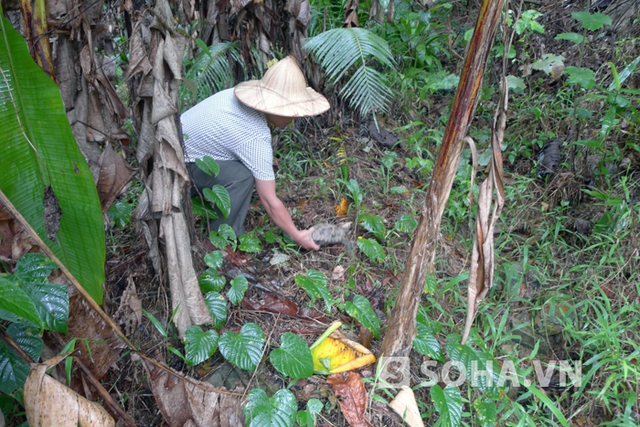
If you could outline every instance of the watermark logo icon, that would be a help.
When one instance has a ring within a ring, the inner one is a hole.
[[[399,389],[405,386],[409,387],[411,378],[410,367],[410,361],[408,357],[390,357],[382,356],[379,360],[379,386],[382,388],[395,388]]]
[[[486,361],[471,360],[468,367],[460,361],[449,360],[443,364],[432,360],[424,361],[420,367],[420,387],[431,387],[439,383],[455,385],[459,387],[466,383],[473,387],[485,388],[494,386],[501,387],[509,386],[514,387],[528,386],[535,384],[540,387],[549,387],[552,383],[562,387],[573,386],[580,387],[582,382],[582,361],[564,360],[551,360],[547,361],[535,360],[530,361],[533,367],[532,374],[535,378],[525,377],[520,374],[513,361],[507,359],[500,364],[492,361]],[[383,388],[395,388],[399,389],[403,386],[411,386],[410,358],[406,357],[381,357],[379,363],[379,386]]]

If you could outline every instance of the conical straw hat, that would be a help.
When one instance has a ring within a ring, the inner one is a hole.
[[[301,117],[318,115],[328,110],[331,106],[325,97],[306,85],[306,80],[294,57],[288,56],[270,67],[261,80],[252,80],[238,84],[234,90],[235,96],[244,104],[259,111],[285,117]]]

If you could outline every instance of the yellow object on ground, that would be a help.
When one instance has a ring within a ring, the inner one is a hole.
[[[366,348],[360,344],[347,338],[337,329],[341,326],[341,322],[335,321],[327,330],[311,347],[311,352],[314,364],[314,372],[320,374],[333,374],[353,370],[376,362],[376,357]]]

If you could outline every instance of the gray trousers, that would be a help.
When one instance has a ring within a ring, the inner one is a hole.
[[[204,188],[210,188],[215,184],[221,185],[228,191],[230,198],[230,215],[226,220],[220,210],[216,207],[215,209],[218,219],[210,219],[209,224],[211,231],[217,231],[220,224],[227,223],[232,227],[237,236],[244,234],[244,221],[247,215],[253,191],[255,181],[253,176],[246,166],[239,161],[218,161],[220,172],[216,177],[211,176],[205,173],[196,166],[195,163],[187,163],[186,165],[192,179],[191,198],[201,194]]]

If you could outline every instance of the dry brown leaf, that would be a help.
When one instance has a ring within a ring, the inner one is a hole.
[[[218,393],[215,388],[208,383],[200,382],[177,373],[173,374],[169,373],[170,367],[164,370],[146,361],[144,365],[149,375],[152,390],[164,419],[171,426],[218,427],[240,427],[244,425],[244,417],[241,402],[241,396],[230,394]]]
[[[0,260],[7,262],[11,259],[12,249],[12,245],[14,238],[14,234],[11,228],[11,220],[0,220]]]
[[[359,27],[359,23],[357,13],[357,9],[359,5],[359,0],[349,0],[346,7],[346,12],[345,16],[344,27],[350,28],[353,27]]]
[[[35,241],[31,237],[27,231],[21,228],[20,230],[13,235],[13,239],[11,251],[11,256],[12,260],[16,261],[22,257],[26,253],[30,252],[35,245],[36,247]]]
[[[8,220],[12,220],[13,218],[12,216],[6,208],[1,204],[0,205],[0,221]]]
[[[125,333],[130,337],[136,329],[141,324],[142,318],[142,306],[136,292],[135,284],[131,275],[127,276],[127,287],[124,292],[121,299],[120,305],[114,317],[120,324],[124,324]]]
[[[299,210],[301,215],[306,215],[309,211],[309,206],[306,199],[301,199],[297,206],[297,207]]]
[[[101,380],[108,370],[120,357],[120,353],[127,346],[120,340],[116,339],[117,335],[111,327],[83,297],[75,293],[70,295],[69,312],[74,314],[69,317],[68,333],[69,337],[85,338],[77,341],[76,347],[80,359],[90,370],[97,379]],[[79,389],[73,384],[75,390]]]
[[[502,158],[501,149],[506,121],[508,88],[505,77],[502,86],[502,98],[495,115],[492,136],[492,157],[488,178],[481,184],[478,202],[478,211],[476,225],[476,237],[474,241],[468,285],[467,312],[466,324],[461,342],[464,344],[468,338],[472,324],[480,303],[485,297],[493,283],[494,269],[494,232],[495,224],[500,215],[504,202],[504,192]],[[490,211],[493,203],[493,212]],[[495,201],[493,196],[495,189]]]
[[[397,414],[401,416],[404,422],[411,427],[425,427],[412,389],[404,385],[401,390],[392,401],[389,405]]]
[[[148,74],[152,67],[147,57],[147,54],[141,34],[141,21],[138,21],[131,37],[129,44],[129,50],[130,54],[129,67],[125,76],[126,81],[130,78],[141,71],[144,75]]]
[[[65,356],[57,356],[41,364],[34,364],[24,386],[24,400],[27,419],[31,427],[49,427],[53,426],[60,427],[115,427],[115,422],[107,412],[99,405],[86,399],[47,375],[46,371],[61,361],[65,359]]]
[[[134,171],[127,163],[122,156],[115,152],[108,140],[105,144],[104,150],[98,162],[100,168],[99,172],[99,176],[96,184],[103,213],[105,213],[113,203],[122,189],[129,181],[133,175]]]
[[[367,419],[365,415],[367,404],[367,394],[362,380],[359,374],[352,371],[330,375],[326,380],[332,387],[336,396],[340,398],[340,404],[341,410],[345,418],[351,427],[374,427]]]
[[[344,267],[340,265],[339,265],[335,267],[332,273],[331,278],[333,280],[340,280],[343,278],[345,271],[346,271]]]
[[[347,202],[346,198],[342,198],[340,203],[335,207],[336,216],[339,218],[345,218],[347,214],[349,205],[348,204],[348,200]]]

